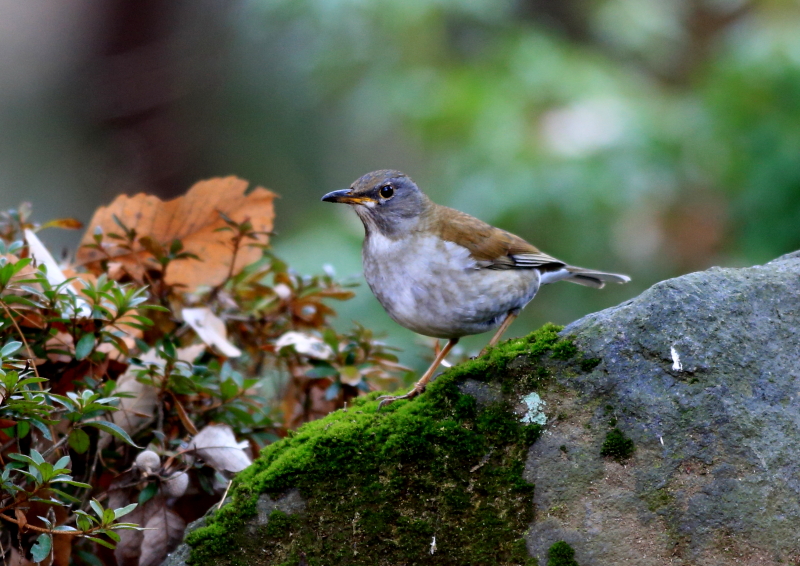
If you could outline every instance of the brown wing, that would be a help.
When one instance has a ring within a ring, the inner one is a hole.
[[[438,205],[438,209],[432,219],[431,226],[438,231],[441,238],[455,243],[468,249],[472,257],[483,267],[491,269],[514,269],[547,268],[555,270],[565,266],[564,263],[542,252],[518,236],[490,225],[478,219],[456,210]]]

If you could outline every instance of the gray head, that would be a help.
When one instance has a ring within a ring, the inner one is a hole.
[[[334,191],[323,196],[322,201],[351,204],[362,221],[368,234],[372,231],[378,231],[389,238],[413,230],[432,203],[408,176],[398,170],[379,170],[367,174],[355,181],[349,189]]]

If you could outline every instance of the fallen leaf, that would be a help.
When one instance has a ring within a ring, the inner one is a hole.
[[[144,525],[145,529],[142,541],[138,566],[159,566],[164,560],[169,552],[175,549],[182,541],[186,525],[185,521],[176,513],[167,507],[166,502],[163,497],[151,499],[152,513]]]
[[[143,531],[131,530],[120,530],[116,533],[121,537],[114,550],[117,566],[138,566],[141,553],[141,546],[144,535]],[[121,508],[135,501],[131,488],[118,489],[113,483],[110,490],[107,508],[114,509]],[[125,516],[124,521],[142,526],[146,518],[144,512],[150,505],[150,501],[142,505],[138,505],[132,512]],[[124,474],[114,482],[123,485],[126,479]]]
[[[221,424],[205,426],[188,444],[189,451],[206,462],[210,466],[220,471],[238,472],[250,465],[252,462],[250,458],[243,450],[249,446],[246,440],[238,444],[230,426]]]
[[[55,287],[61,285],[67,281],[67,278],[50,252],[32,230],[26,228],[24,231],[25,238],[31,255],[37,264],[46,266],[47,281]],[[72,283],[62,286],[59,290],[59,294],[69,294],[76,298],[77,310],[77,315],[81,317],[89,317],[91,314],[91,308],[88,303],[84,298],[78,296],[78,292]],[[68,315],[74,314],[69,311]]]
[[[182,317],[186,323],[192,327],[203,342],[210,346],[214,347],[224,355],[230,358],[241,356],[242,352],[227,340],[227,331],[224,322],[218,317],[207,307],[201,307],[199,308],[186,308],[182,309]]]
[[[201,286],[214,286],[223,282],[230,273],[236,274],[245,266],[260,258],[262,250],[252,246],[254,240],[245,240],[239,249],[232,269],[233,250],[232,245],[233,233],[227,230],[218,231],[227,225],[220,213],[239,223],[249,220],[255,231],[259,232],[258,243],[266,244],[273,226],[274,212],[273,205],[274,193],[259,187],[245,195],[249,183],[235,177],[209,179],[196,183],[184,196],[165,202],[154,196],[139,194],[132,197],[120,195],[109,206],[99,208],[95,213],[83,237],[77,256],[77,262],[99,271],[99,261],[110,257],[132,274],[142,271],[143,266],[155,267],[152,255],[139,240],[157,243],[168,248],[176,238],[183,243],[183,251],[198,256],[201,261],[194,259],[175,260],[168,266],[165,280],[168,285],[182,285],[190,292]],[[95,231],[99,229],[105,234],[122,232],[114,217],[118,218],[128,229],[135,229],[138,237],[132,252],[113,245],[102,251],[84,246],[93,244]]]
[[[279,337],[275,344],[277,350],[291,345],[297,353],[302,354],[314,359],[326,360],[333,357],[333,349],[321,339],[313,335],[295,331],[289,331]]]

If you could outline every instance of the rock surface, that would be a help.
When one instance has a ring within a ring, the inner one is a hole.
[[[503,365],[479,360],[455,368],[441,381],[456,380],[460,394],[473,396],[478,411],[505,403],[515,421],[536,422],[532,410],[545,412],[547,422],[541,436],[529,449],[522,477],[535,486],[530,524],[519,551],[494,562],[485,556],[474,564],[547,564],[547,549],[562,539],[574,549],[579,566],[634,564],[638,566],[677,565],[690,566],[795,564],[800,557],[800,251],[761,266],[742,269],[712,269],[659,283],[632,301],[578,320],[560,333],[567,341],[548,343],[553,353],[545,355],[531,341],[528,353],[516,349],[522,340],[508,342]],[[291,500],[284,512],[304,514],[306,501],[289,489],[281,494],[260,495],[242,532],[256,533],[272,510]],[[441,553],[448,542],[441,537],[421,546],[419,557],[402,564],[459,564]],[[630,457],[618,450],[618,460],[600,455],[611,431],[621,431],[636,447]],[[499,455],[492,450],[471,453],[465,478],[488,472]],[[382,555],[364,556],[344,548],[339,564],[396,564]],[[444,532],[444,526],[428,521],[435,511],[416,518],[427,537]],[[415,506],[413,489],[395,503],[400,513]],[[357,515],[340,518],[353,533],[362,527]],[[222,559],[214,564],[264,563],[243,557]],[[408,408],[438,394],[435,383],[423,397],[408,404]],[[185,564],[185,546],[174,555],[171,565]],[[337,439],[335,420],[319,431]],[[375,413],[376,428],[389,417]],[[481,375],[502,372],[500,380]],[[296,553],[285,565],[300,563]],[[429,442],[447,442],[447,435]],[[309,553],[308,564],[317,564]]]
[[[574,547],[580,566],[619,564],[658,565],[787,564],[800,560],[800,253],[796,252],[762,266],[743,269],[712,269],[659,283],[632,301],[586,317],[568,326],[561,334],[574,337],[580,351],[603,360],[591,373],[560,379],[567,392],[544,397],[566,415],[555,421],[529,451],[525,477],[535,484],[536,518],[527,536],[529,549],[544,564],[544,552],[555,541],[564,540]],[[608,428],[611,419],[636,445],[635,455],[622,465],[598,456],[602,437],[596,431]]]

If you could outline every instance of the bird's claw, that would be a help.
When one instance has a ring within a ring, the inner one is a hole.
[[[379,405],[378,410],[379,410],[397,400],[410,399],[417,396],[425,390],[425,387],[418,389],[415,387],[410,391],[406,394],[397,396],[389,395],[380,396],[376,399],[379,401]]]

